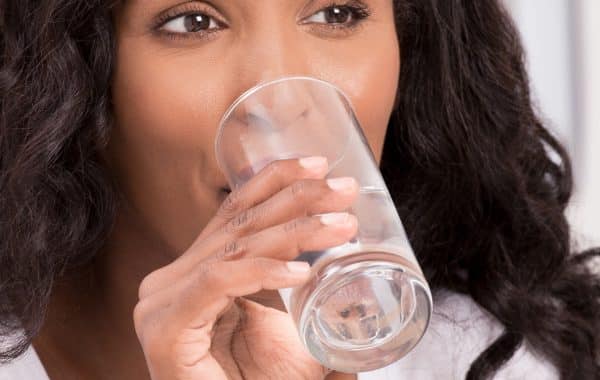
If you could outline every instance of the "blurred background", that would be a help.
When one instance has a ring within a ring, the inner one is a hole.
[[[504,0],[519,29],[525,49],[533,97],[539,114],[554,134],[565,144],[571,155],[573,163],[575,180],[574,193],[567,215],[572,225],[575,248],[581,249],[594,245],[600,245],[600,23],[600,0]]]

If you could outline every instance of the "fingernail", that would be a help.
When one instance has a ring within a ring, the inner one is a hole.
[[[355,181],[354,178],[350,177],[343,177],[341,178],[337,178],[327,179],[327,183],[330,188],[335,191],[340,192],[346,191],[352,189],[354,186]]]
[[[313,171],[319,171],[325,168],[327,164],[327,159],[326,157],[318,156],[315,156],[311,157],[306,157],[299,159],[299,164],[304,168]]]
[[[320,220],[322,224],[327,225],[343,225],[347,224],[349,220],[349,216],[348,213],[327,213],[329,214],[324,214],[320,216]]]
[[[299,261],[287,261],[286,265],[289,271],[293,273],[305,273],[309,271],[310,271],[310,266],[307,262]]]

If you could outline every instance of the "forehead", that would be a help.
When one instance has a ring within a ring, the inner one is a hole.
[[[230,7],[251,9],[256,7],[269,6],[289,7],[292,6],[310,7],[314,3],[322,2],[324,6],[331,6],[335,5],[339,6],[348,5],[354,1],[361,2],[361,0],[354,0],[338,2],[331,0],[187,0],[189,1],[181,0],[117,0],[118,5],[151,8],[159,8],[167,6],[172,6],[181,5],[187,3],[204,3],[218,9]],[[394,0],[363,0],[365,3],[382,1],[392,3]]]

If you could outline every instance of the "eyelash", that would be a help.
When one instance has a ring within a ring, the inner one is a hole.
[[[345,3],[339,3],[334,0],[330,2],[326,7],[322,8],[317,12],[327,11],[332,8],[345,8],[350,12],[352,20],[349,24],[340,24],[314,23],[314,25],[312,26],[329,28],[334,31],[344,32],[345,35],[351,33],[359,27],[365,19],[367,19],[371,14],[370,8],[360,0],[352,0]]]
[[[160,14],[154,22],[152,28],[157,34],[174,40],[183,39],[205,39],[222,30],[224,24],[214,16],[211,16],[209,11],[195,8],[193,6],[188,9],[184,9],[170,10],[164,13]],[[318,28],[324,27],[336,32],[351,33],[361,25],[362,21],[372,15],[369,7],[360,0],[352,0],[341,3],[336,0],[334,0],[314,14],[328,10],[332,8],[344,8],[348,10],[352,19],[348,24],[310,23],[303,23]],[[161,29],[165,24],[172,20],[194,14],[200,14],[208,17],[217,23],[219,27],[201,31],[184,33],[178,32],[171,32]]]

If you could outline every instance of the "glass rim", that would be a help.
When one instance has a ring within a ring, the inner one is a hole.
[[[266,87],[287,81],[300,81],[315,82],[326,86],[332,89],[341,96],[350,108],[352,113],[355,114],[355,111],[349,98],[340,88],[330,82],[314,77],[299,75],[294,75],[292,76],[284,76],[261,83],[257,84],[246,90],[233,101],[221,118],[218,124],[217,131],[214,142],[214,151],[217,163],[221,171],[225,172],[224,164],[222,161],[219,150],[219,145],[223,132],[224,124],[232,112],[236,107],[250,96]]]

